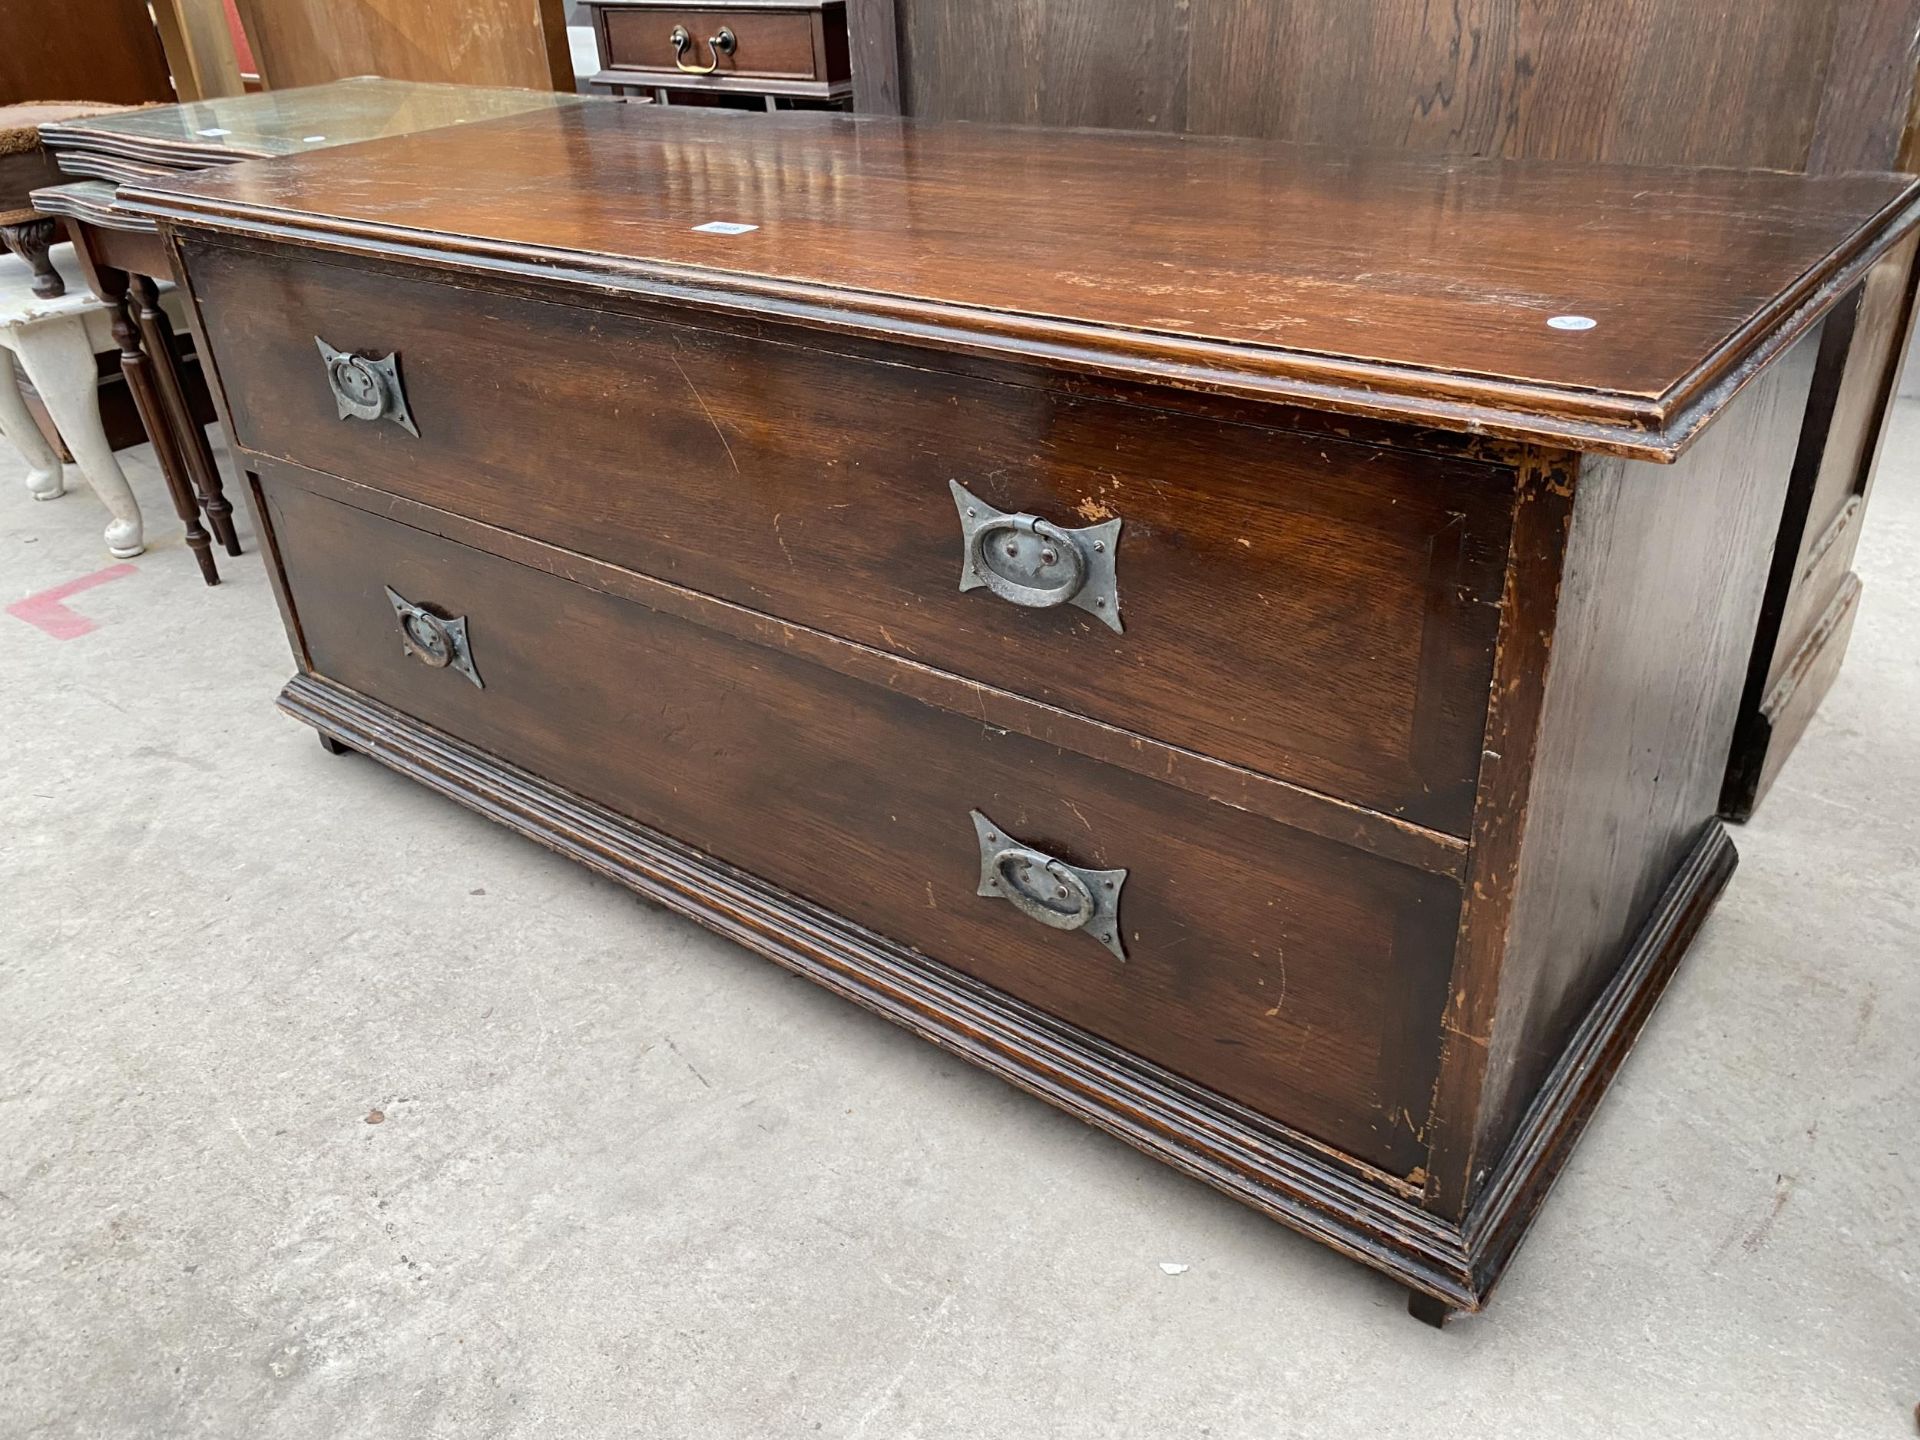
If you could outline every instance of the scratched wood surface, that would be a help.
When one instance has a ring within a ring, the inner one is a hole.
[[[121,203],[245,231],[292,223],[327,244],[435,243],[533,271],[563,257],[699,300],[704,283],[769,302],[851,316],[836,323],[911,332],[914,323],[988,335],[999,346],[1177,370],[1178,347],[1284,373],[1301,389],[1364,377],[1348,390],[1493,399],[1525,414],[1571,414],[1659,430],[1677,396],[1694,399],[1747,358],[1785,312],[1845,264],[1900,232],[1920,184],[1906,178],[1462,163],[1444,158],[1088,131],[1066,133],[808,115],[732,118],[605,105],[392,138],[370,146],[124,188]],[[700,230],[714,221],[758,227],[740,235]],[[1548,323],[1571,313],[1595,323],[1572,331]],[[1018,217],[1018,224],[982,225],[987,213]]]
[[[1510,470],[1097,402],[612,315],[592,316],[596,344],[580,352],[580,311],[493,295],[476,325],[472,293],[402,274],[196,245],[188,257],[212,345],[249,359],[225,387],[241,446],[338,473],[878,648],[1460,835],[1470,820],[1510,503]],[[1121,635],[1079,607],[1032,611],[956,586],[964,555],[952,479],[1000,511],[1034,513],[1070,528],[1116,518]],[[312,340],[400,356],[419,439],[393,426],[341,425]]]

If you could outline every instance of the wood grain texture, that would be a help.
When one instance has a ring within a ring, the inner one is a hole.
[[[223,0],[156,0],[152,8],[180,100],[191,101],[246,93]]]
[[[1438,1054],[1437,1021],[1460,900],[1456,884],[1361,856],[1230,810],[755,647],[722,639],[680,620],[308,494],[275,474],[266,477],[267,507],[315,671],[963,970],[973,976],[1390,1172],[1404,1175],[1425,1156],[1406,1115],[1425,1103]],[[983,811],[1023,842],[1087,867],[1129,869],[1120,907],[1128,958],[1123,965],[1084,935],[1054,932],[975,892],[981,872],[969,811]],[[403,655],[384,586],[448,615],[463,615],[485,690]]]
[[[902,113],[900,46],[896,0],[848,0],[847,18],[854,89],[854,108],[863,114],[896,116]]]
[[[1511,1140],[1520,1118],[1577,1025],[1615,973],[1670,879],[1716,814],[1747,656],[1766,578],[1767,544],[1782,502],[1818,353],[1818,336],[1805,341],[1751,387],[1672,476],[1637,463],[1589,458],[1575,480],[1573,512],[1492,1025],[1486,1033],[1485,1079],[1466,1187],[1469,1199]]]
[[[87,100],[132,105],[175,99],[161,38],[143,0],[66,0],[58,7],[12,0],[0,8],[0,106],[34,101]]]
[[[1837,0],[1759,0],[1717,7],[1676,0],[1477,0],[1444,6],[1403,1],[1195,0],[1193,69],[1219,78],[1195,94],[1190,130],[1495,157],[1805,169],[1823,91],[1824,70],[1807,59],[1832,51]]]
[[[395,80],[446,82],[572,92],[574,85],[562,0],[358,0],[350,6],[327,0],[235,0],[265,85],[274,90],[316,85],[355,76],[376,75]]]
[[[493,296],[476,324],[470,293],[411,277],[206,248],[188,256],[212,344],[249,362],[227,385],[239,444],[351,477],[496,526],[529,530],[559,544],[1148,736],[1460,835],[1468,828],[1497,609],[1511,475],[1494,467],[1379,450],[884,364]],[[1029,611],[957,586],[963,550],[949,482],[957,479],[990,505],[1072,527],[1117,518],[1122,635],[1080,609]],[[419,438],[389,425],[342,425],[313,347],[315,334],[338,346],[399,355]],[[596,334],[590,359],[578,354],[583,323]],[[559,414],[576,417],[564,437],[551,430]]]
[[[1914,169],[1912,112],[1916,101],[1916,73],[1920,68],[1920,0],[1854,0],[1840,5],[1813,146],[1804,169],[1817,173],[1839,173],[1851,170]]]
[[[1168,130],[1489,157],[1754,167],[1831,173],[1894,168],[1913,94],[1920,0],[1749,0],[1719,7],[1690,0],[1232,0],[1083,0],[895,0],[902,35],[906,113],[929,118]]]
[[[1186,0],[898,0],[896,21],[902,60],[904,113],[935,120],[973,120],[1051,126],[1093,126],[1131,130],[1182,130],[1187,107],[1189,42]]]
[[[1670,459],[1749,376],[1919,218],[1920,181],[1488,164],[1090,132],[1053,136],[983,126],[919,127],[870,118],[782,115],[751,126],[696,113],[591,105],[377,142],[377,147],[123,188],[122,206],[229,232],[303,238],[321,246],[442,255],[458,265],[581,279],[687,304],[1181,385]],[[720,218],[759,225],[747,236],[701,234],[693,227]],[[1571,311],[1599,322],[1585,333],[1551,329],[1546,319]],[[1021,215],[1021,226],[982,227],[987,211]]]

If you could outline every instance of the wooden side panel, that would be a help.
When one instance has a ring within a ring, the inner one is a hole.
[[[1721,803],[1721,814],[1735,821],[1750,819],[1838,672],[1852,624],[1852,599],[1860,585],[1850,568],[1863,523],[1867,499],[1913,316],[1917,236],[1894,248],[1828,319],[1804,432],[1790,482],[1748,668]]]
[[[1443,1096],[1483,1066],[1473,1138],[1458,1128],[1474,1111],[1456,1106],[1438,1117],[1434,1164],[1453,1209],[1470,1200],[1502,1153],[1581,1018],[1613,978],[1664,889],[1714,818],[1768,557],[1818,353],[1815,333],[1752,384],[1676,468],[1589,458],[1577,477],[1517,861],[1510,872],[1475,877],[1453,993],[1494,993],[1490,1027],[1478,1030],[1452,1024]],[[1521,674],[1502,669],[1495,686],[1541,684],[1537,656]],[[1488,925],[1504,929],[1503,943],[1488,943]]]
[[[1841,8],[1813,150],[1806,168],[1813,173],[1837,173],[1853,170],[1911,169],[1912,113],[1917,68],[1920,64],[1920,0],[1858,0]]]
[[[562,0],[360,0],[348,6],[333,0],[237,0],[242,22],[267,86],[276,90],[315,85],[359,75],[378,75],[392,79],[572,91],[574,86]]]
[[[143,0],[65,0],[57,6],[25,0],[10,0],[0,7],[0,105],[53,100],[87,100],[131,105],[176,99],[160,35]]]
[[[929,117],[1158,129],[1476,155],[1741,166],[1834,172],[1894,168],[1913,92],[1920,0],[1745,0],[1735,5],[1704,5],[1695,0],[1460,0],[1444,5],[1398,0],[897,0],[907,113]]]
[[[1838,593],[1850,563],[1852,547],[1839,545],[1857,501],[1864,503],[1875,452],[1894,385],[1905,331],[1915,255],[1920,235],[1903,242],[1874,268],[1862,287],[1857,314],[1816,479],[1806,506],[1804,526],[1797,538],[1782,532],[1782,550],[1775,558],[1775,567],[1793,588],[1779,620],[1779,648],[1770,667],[1767,689],[1778,682],[1790,657]]]
[[[854,86],[854,108],[863,114],[898,115],[902,113],[900,41],[896,0],[848,0],[846,13]]]
[[[1179,131],[1186,129],[1188,28],[1187,5],[1173,0],[897,0],[905,113],[920,117],[1043,125]]]
[[[1496,156],[1804,169],[1812,146],[1836,24],[1837,0],[1750,0],[1731,7],[1686,0],[1474,0],[1449,5],[1412,5],[1400,0],[1195,0],[1193,69],[1219,77],[1218,84],[1195,90],[1190,129],[1207,132]]]

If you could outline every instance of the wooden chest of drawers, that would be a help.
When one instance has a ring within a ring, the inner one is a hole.
[[[1916,218],[1910,181],[1463,164],[1206,143],[791,117],[746,130],[719,117],[589,107],[122,192],[166,231],[190,288],[301,669],[281,703],[336,744],[362,751],[684,912],[1409,1284],[1424,1315],[1480,1306],[1734,863],[1713,806],[1825,310],[1853,292]]]
[[[691,6],[675,0],[588,0],[602,68],[591,83],[620,92],[646,87],[667,104],[712,104],[741,99],[760,102],[770,110],[788,104],[836,107],[851,100],[852,84],[847,8],[843,0],[712,0]]]

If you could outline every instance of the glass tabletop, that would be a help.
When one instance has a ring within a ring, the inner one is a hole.
[[[43,136],[55,149],[102,143],[122,153],[151,145],[157,154],[217,164],[226,160],[275,157],[315,149],[520,114],[602,102],[595,97],[553,92],[397,81],[364,76],[317,86],[114,112],[44,127]]]

